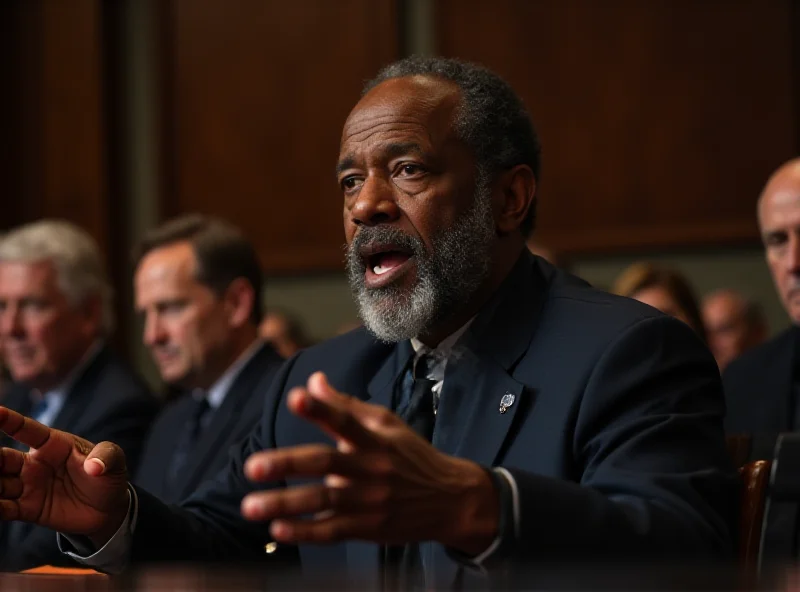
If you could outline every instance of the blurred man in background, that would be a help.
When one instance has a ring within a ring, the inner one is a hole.
[[[288,359],[302,349],[310,345],[310,341],[307,336],[300,320],[286,311],[274,309],[270,309],[265,315],[259,327],[259,335],[276,350],[283,358]]]
[[[222,221],[197,215],[189,215],[168,222],[145,237],[138,248],[134,284],[136,308],[144,320],[143,342],[150,350],[163,380],[182,393],[158,417],[148,437],[143,457],[134,481],[170,504],[179,501],[226,464],[229,447],[248,433],[260,417],[263,397],[282,361],[272,348],[259,339],[263,278],[257,255],[252,245],[239,230]]]
[[[728,366],[723,377],[728,405],[726,427],[729,433],[751,432],[760,433],[776,433],[800,429],[800,306],[800,159],[794,159],[784,164],[771,176],[761,194],[758,204],[758,221],[765,250],[766,260],[782,303],[792,322],[792,326],[764,344],[747,352]]]
[[[40,422],[61,430],[68,430],[93,441],[114,440],[125,450],[129,466],[135,467],[144,437],[157,408],[157,402],[140,379],[113,354],[106,343],[114,324],[112,293],[97,246],[87,234],[69,223],[58,221],[42,221],[13,230],[0,240],[0,340],[6,365],[13,381],[3,399],[3,405],[29,415]],[[18,570],[49,563],[65,564],[64,555],[57,549],[55,533],[40,527],[15,522],[0,524],[0,559],[3,570]],[[15,446],[14,441],[4,435],[2,446]]]
[[[763,343],[768,335],[767,322],[761,306],[732,289],[723,289],[714,292],[705,297],[702,304],[702,313],[708,340],[708,344],[717,361],[720,371],[724,371],[731,362],[745,352]]]

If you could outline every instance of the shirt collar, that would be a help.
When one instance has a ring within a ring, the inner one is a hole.
[[[207,401],[212,410],[218,409],[223,402],[234,381],[239,375],[246,364],[251,361],[264,342],[260,339],[256,339],[208,390],[206,396]],[[203,394],[203,389],[196,389],[192,395],[197,399],[202,398]]]
[[[460,338],[467,330],[472,323],[475,317],[473,317],[453,333],[439,343],[436,348],[432,349],[415,337],[410,340],[413,349],[417,358],[421,356],[429,353],[438,359],[445,359],[449,357],[455,345]]]

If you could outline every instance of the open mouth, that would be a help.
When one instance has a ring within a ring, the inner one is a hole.
[[[414,255],[410,249],[398,245],[388,244],[371,244],[360,250],[360,255],[365,266],[365,279],[368,288],[376,288],[384,286],[396,280],[410,268]]]

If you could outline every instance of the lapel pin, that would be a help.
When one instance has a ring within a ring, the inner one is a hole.
[[[500,414],[503,414],[507,412],[508,408],[512,406],[515,400],[515,396],[511,393],[508,392],[501,398],[499,410]]]

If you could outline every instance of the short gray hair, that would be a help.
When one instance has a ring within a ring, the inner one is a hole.
[[[71,223],[61,220],[42,220],[15,228],[0,238],[0,262],[32,262],[51,261],[56,270],[59,286],[71,304],[78,305],[91,296],[99,296],[102,303],[102,311],[101,332],[106,335],[110,334],[114,329],[113,290],[105,270],[104,261],[97,244],[88,233]]]

